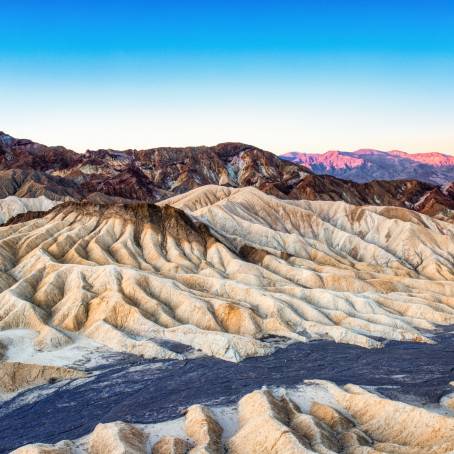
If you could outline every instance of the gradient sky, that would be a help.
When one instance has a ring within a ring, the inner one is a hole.
[[[322,152],[331,149],[351,150],[363,147],[404,150],[410,152],[437,151],[454,154],[454,0],[310,1],[164,1],[6,0],[0,2],[0,129],[17,137],[26,137],[47,144],[61,144],[80,151],[90,148],[144,148],[166,145],[209,145],[225,141],[239,141],[253,144],[277,153],[292,151]]]

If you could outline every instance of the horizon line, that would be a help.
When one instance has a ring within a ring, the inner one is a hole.
[[[399,152],[411,155],[418,154],[436,154],[450,157],[454,157],[454,152],[425,151],[421,152],[406,151],[400,148],[394,148],[387,150],[373,147],[345,148],[333,148],[322,151],[303,151],[295,149],[278,153],[267,149],[265,147],[257,146],[251,143],[235,140],[225,140],[209,145],[205,144],[191,145],[164,145],[127,148],[120,147],[116,148],[109,147],[89,148],[82,149],[77,147],[69,147],[61,143],[53,144],[44,143],[28,137],[18,137],[0,129],[0,135],[6,135],[17,140],[29,140],[44,146],[51,147],[61,147],[79,154],[83,154],[90,151],[99,151],[103,150],[110,151],[117,151],[121,152],[130,150],[135,151],[141,151],[152,150],[162,148],[191,148],[204,147],[208,148],[217,146],[228,143],[246,145],[269,152],[277,156],[281,156],[292,153],[298,153],[308,155],[322,155],[333,152],[350,153],[355,153],[359,151],[373,151],[385,153]]]

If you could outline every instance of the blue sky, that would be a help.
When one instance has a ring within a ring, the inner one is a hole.
[[[49,144],[62,144],[80,151],[90,147],[139,148],[166,145],[212,144],[224,141],[240,141],[254,144],[278,153],[294,150],[321,152],[330,149],[353,149],[363,147],[454,153],[454,1],[251,1],[247,2],[167,1],[13,1],[0,2],[0,128],[16,136],[27,137]]]

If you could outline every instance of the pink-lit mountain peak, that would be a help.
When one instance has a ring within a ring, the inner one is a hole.
[[[324,153],[310,153],[294,152],[286,153],[281,156],[290,160],[292,158],[295,160],[323,163],[329,163],[333,165],[337,164],[342,167],[349,163],[353,164],[358,163],[361,158],[374,157],[382,157],[386,159],[400,158],[436,166],[454,166],[454,156],[436,152],[420,153],[409,153],[398,150],[384,151],[373,149],[359,149],[351,152],[336,150],[330,150]]]
[[[395,156],[403,158],[408,159],[422,163],[429,164],[435,166],[454,166],[454,156],[444,154],[435,152],[427,153],[418,153],[412,154],[396,150],[389,152],[389,154]]]
[[[399,150],[383,151],[372,149],[361,149],[351,152],[339,152],[343,155],[357,156],[381,156],[385,158],[400,158],[427,164],[438,166],[450,166],[454,165],[454,156],[436,152],[418,153],[409,153]]]
[[[362,162],[360,158],[356,157],[353,153],[344,152],[337,150],[331,150],[333,151],[328,151],[322,154],[314,153],[305,153],[293,152],[287,153],[281,156],[286,159],[295,161],[300,163],[304,165],[304,161],[308,164],[319,164],[323,163],[328,164],[335,167],[343,167],[348,164],[353,164],[357,162]]]
[[[412,154],[397,150],[387,152],[374,149],[359,149],[352,152],[333,150],[322,154],[293,152],[284,154],[282,158],[308,167],[316,173],[327,174],[359,182],[365,182],[377,179],[392,179],[411,178],[435,184],[443,184],[454,180],[454,156],[447,155],[440,153],[420,153]]]

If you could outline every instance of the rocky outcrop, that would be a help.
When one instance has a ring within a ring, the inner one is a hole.
[[[153,447],[152,454],[187,454],[192,446],[189,442],[183,439],[177,437],[165,436],[160,439]]]
[[[299,411],[289,400],[282,398],[275,398],[270,391],[255,391],[240,400],[238,409],[240,429],[229,442],[228,447],[231,454],[238,454],[246,452],[253,454],[265,453],[274,454],[284,453],[295,454],[311,452],[309,442],[289,428]]]
[[[105,424],[98,424],[89,438],[88,447],[89,454],[103,454],[107,453],[112,454],[142,454],[146,452],[146,436],[143,431],[130,424],[119,422],[114,422]]]
[[[130,150],[120,151],[108,150],[88,151],[84,154],[78,154],[62,147],[49,147],[26,140],[22,140],[0,133],[0,177],[2,181],[0,196],[15,195],[19,197],[35,197],[42,194],[52,199],[59,199],[70,196],[75,199],[89,199],[97,203],[118,200],[138,200],[152,202],[208,184],[217,184],[231,186],[264,186],[270,183],[285,186],[307,175],[308,171],[300,166],[281,160],[273,154],[249,145],[237,143],[224,143],[212,147],[160,148],[145,150]]]
[[[188,452],[192,454],[222,454],[223,451],[221,442],[223,429],[215,419],[211,412],[208,408],[201,405],[195,405],[188,408],[185,418],[185,430],[188,436],[194,441],[196,446]]]

